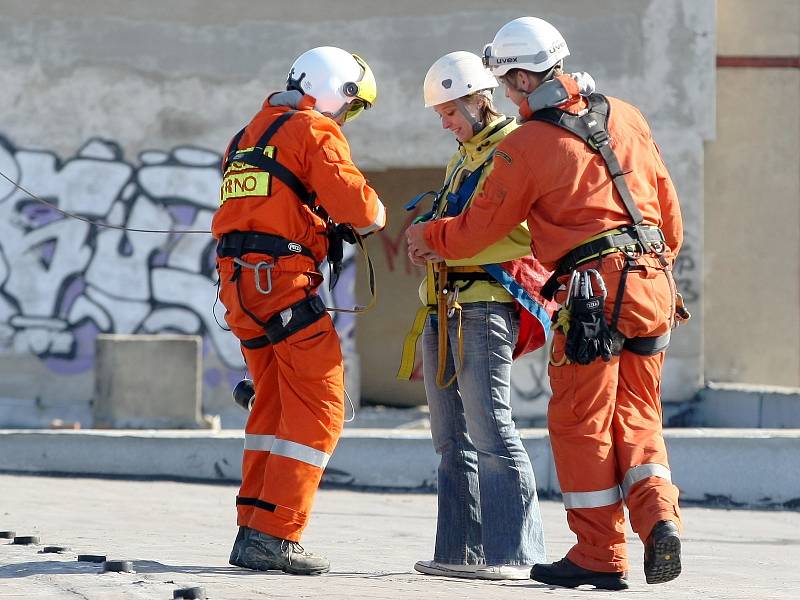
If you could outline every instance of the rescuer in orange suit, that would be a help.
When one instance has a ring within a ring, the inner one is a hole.
[[[562,36],[550,23],[527,16],[504,25],[484,51],[484,60],[505,86],[507,96],[519,106],[524,123],[501,142],[494,155],[494,168],[472,205],[460,216],[412,226],[407,233],[410,256],[431,260],[456,259],[473,255],[502,237],[527,218],[534,254],[546,268],[556,270],[551,291],[576,278],[590,281],[584,288],[560,290],[555,299],[564,304],[568,293],[574,297],[559,314],[549,370],[552,395],[548,410],[548,428],[569,525],[578,541],[561,561],[533,566],[530,577],[540,582],[568,587],[589,584],[606,589],[628,588],[623,500],[628,506],[632,526],[645,544],[645,573],[648,584],[675,579],[681,571],[680,556],[678,489],[672,484],[661,423],[660,386],[664,352],[675,317],[677,297],[670,270],[682,242],[682,223],[677,195],[645,119],[636,108],[620,100],[594,95],[586,99],[566,99],[561,108],[532,112],[528,95],[542,83],[560,74],[568,49]],[[576,305],[586,295],[584,306],[600,307],[597,336],[583,339],[603,351],[592,361],[573,351],[574,361],[564,356],[570,335],[580,336]],[[564,128],[577,121],[587,135]],[[602,305],[601,280],[608,293]],[[607,131],[602,126],[608,114]]]
[[[227,310],[225,320],[241,343],[243,355],[254,382],[255,400],[246,426],[241,488],[236,500],[239,530],[230,558],[230,564],[262,571],[276,569],[295,574],[317,574],[329,571],[329,560],[306,551],[298,543],[307,524],[321,476],[343,428],[344,404],[343,362],[337,333],[316,288],[324,281],[318,267],[328,253],[331,222],[349,225],[363,236],[385,227],[385,208],[353,162],[341,126],[374,103],[377,88],[370,68],[360,57],[335,47],[318,47],[303,53],[291,66],[286,91],[272,94],[246,127],[232,140],[224,160],[220,207],[213,217],[212,232],[216,239],[221,300]]]

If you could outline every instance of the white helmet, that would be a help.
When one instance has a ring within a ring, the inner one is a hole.
[[[345,113],[345,120],[350,120],[373,105],[377,94],[375,78],[366,62],[356,55],[335,47],[325,46],[308,50],[295,60],[289,72],[287,80],[287,89],[293,89],[312,96],[317,100],[314,109],[335,119]]]
[[[423,87],[425,107],[430,107],[450,101],[484,90],[496,88],[499,84],[495,78],[483,65],[480,57],[472,53],[464,51],[456,51],[445,55],[437,60],[429,69],[425,77]]]
[[[484,65],[491,69],[492,73],[499,78],[512,69],[522,69],[539,73],[547,71],[570,54],[565,40],[558,30],[548,22],[534,17],[521,17],[507,23],[497,32],[492,43],[485,45],[483,56]]]

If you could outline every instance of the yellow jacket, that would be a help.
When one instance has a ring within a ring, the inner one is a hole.
[[[446,200],[448,193],[457,191],[466,178],[488,160],[481,174],[476,187],[466,205],[467,207],[483,188],[484,182],[494,167],[490,156],[499,143],[510,133],[518,127],[514,120],[502,115],[488,124],[484,129],[467,141],[461,144],[458,150],[451,159],[446,169],[445,182],[446,186],[441,195],[441,201],[434,219],[441,217],[447,208]],[[502,239],[469,258],[445,261],[448,266],[476,266],[493,263],[500,263],[522,257],[530,254],[531,237],[524,221]],[[466,303],[484,301],[513,302],[512,296],[499,284],[493,281],[474,281],[459,293],[459,303]],[[428,263],[426,278],[422,282],[419,289],[420,298],[423,304],[430,305],[436,304],[436,297],[429,297],[427,278],[433,276],[432,264]]]

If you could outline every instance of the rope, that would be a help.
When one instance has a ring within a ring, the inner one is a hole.
[[[17,189],[21,191],[32,199],[41,203],[55,210],[64,216],[88,223],[95,226],[132,232],[145,233],[178,234],[186,233],[189,234],[212,234],[207,230],[171,229],[167,230],[145,229],[136,228],[114,225],[86,218],[81,216],[64,210],[52,203],[38,196],[11,179],[4,173],[0,170],[0,176],[7,181]]]

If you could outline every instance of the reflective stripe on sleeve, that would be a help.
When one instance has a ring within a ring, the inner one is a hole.
[[[272,454],[294,459],[320,468],[324,468],[330,459],[330,455],[314,448],[294,442],[280,439],[276,439],[271,450]]]
[[[270,451],[275,440],[275,435],[245,434],[244,450],[265,451]]]
[[[618,486],[602,490],[583,492],[562,492],[563,502],[566,509],[596,508],[614,504],[622,499],[622,495]]]
[[[666,466],[655,463],[650,464],[644,464],[633,467],[628,470],[624,478],[622,486],[623,493],[626,498],[632,486],[641,481],[649,477],[659,477],[671,482],[671,471]]]
[[[386,223],[386,213],[385,208],[382,202],[378,199],[378,211],[374,222],[369,226],[361,228],[356,228],[357,233],[364,235],[374,232],[384,227]]]

